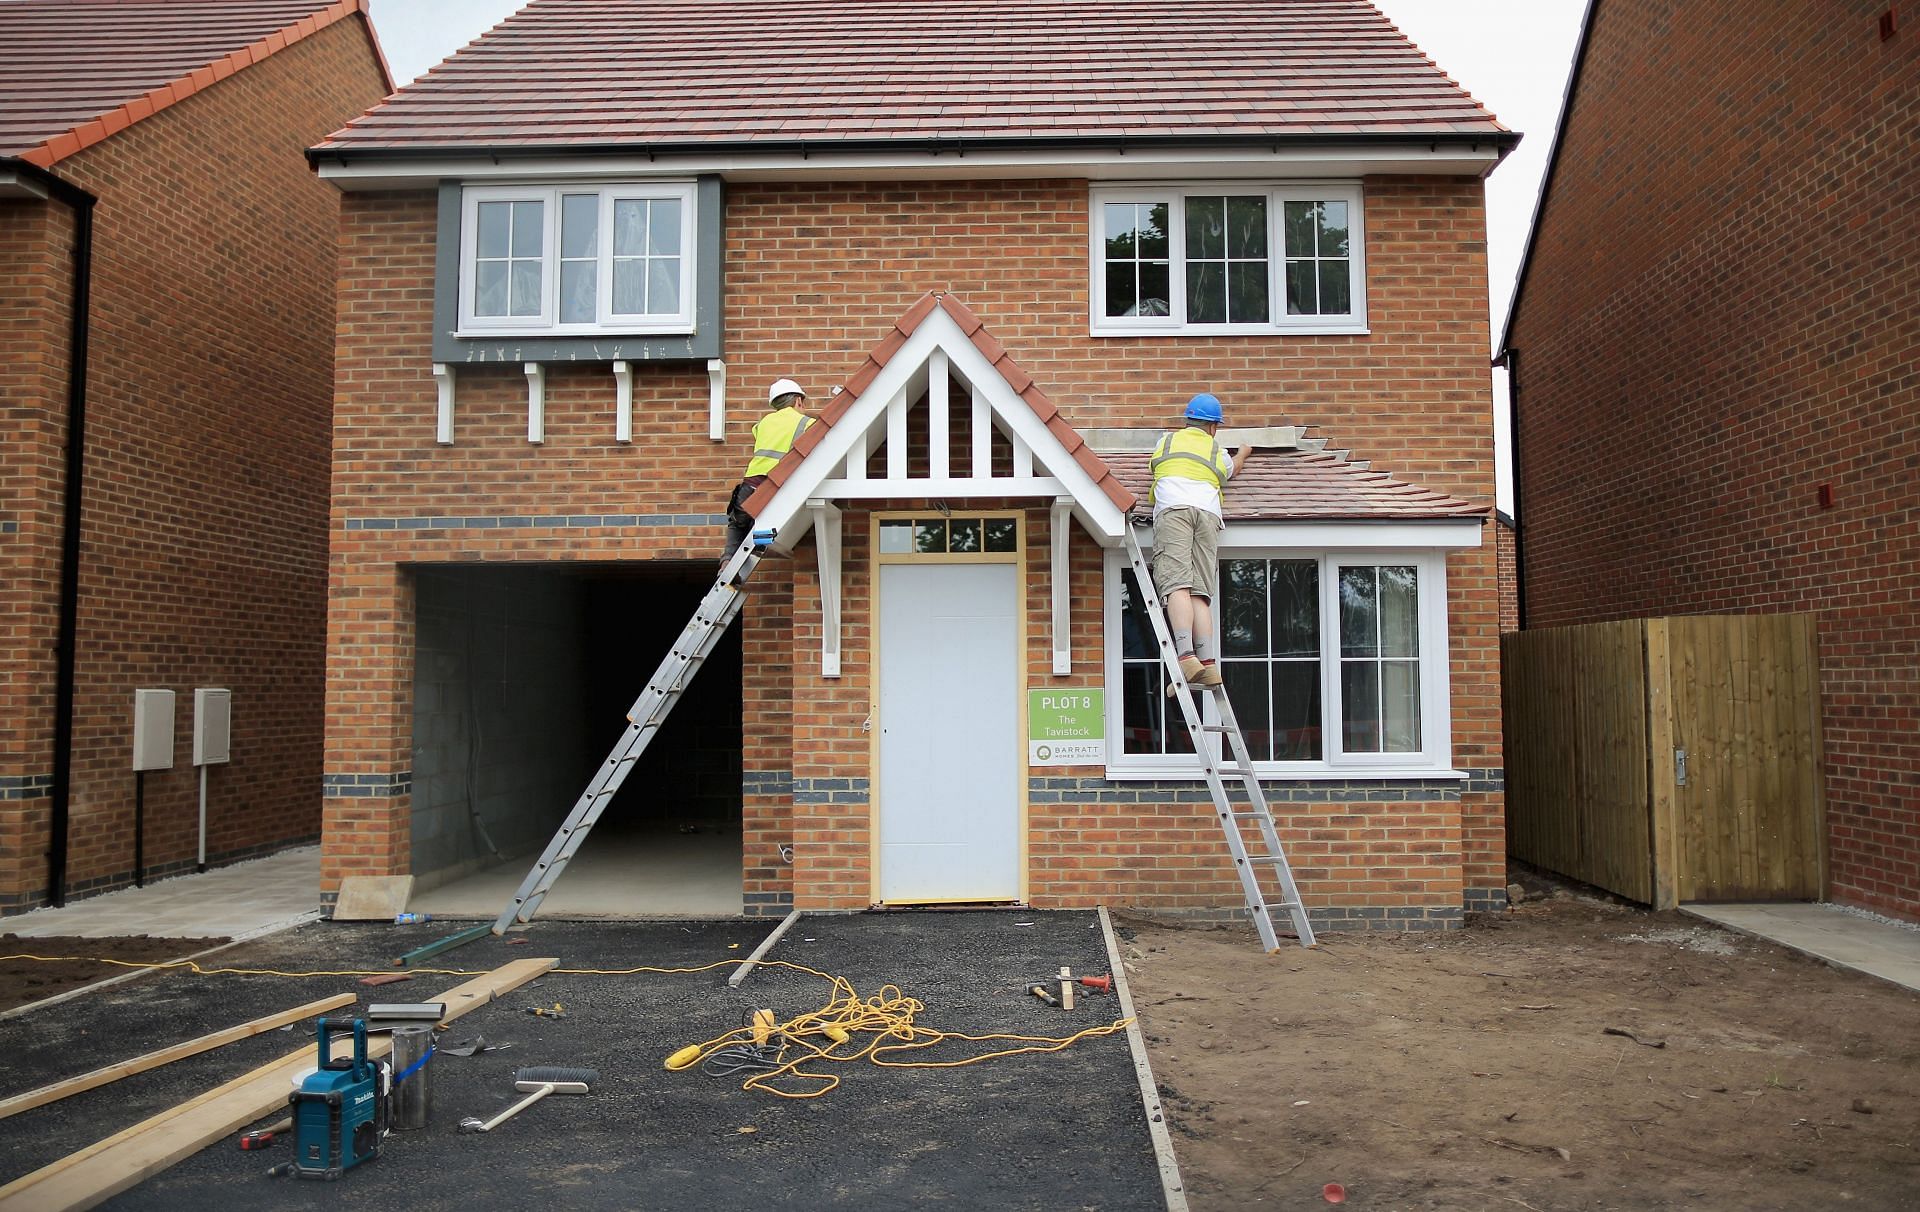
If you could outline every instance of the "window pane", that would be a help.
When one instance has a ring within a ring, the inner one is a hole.
[[[1272,731],[1269,707],[1268,663],[1260,660],[1224,660],[1220,663],[1224,686],[1242,730],[1250,756],[1257,761],[1272,760]],[[1223,752],[1224,759],[1231,761],[1233,756],[1229,745]]]
[[[1144,259],[1166,260],[1170,255],[1169,240],[1169,204],[1164,202],[1140,207],[1138,238],[1139,256]]]
[[[560,273],[560,323],[592,323],[596,318],[596,262],[588,260],[562,262]]]
[[[643,269],[646,262],[636,259],[615,259],[613,264],[612,293],[612,311],[618,314],[640,314],[644,312],[644,284]]]
[[[1319,652],[1318,620],[1319,616],[1318,563],[1311,560],[1273,561],[1271,575],[1271,652],[1283,656],[1317,656]]]
[[[1108,317],[1136,315],[1136,264],[1131,261],[1118,261],[1108,263],[1106,270],[1106,288],[1105,313]]]
[[[483,202],[478,204],[477,256],[484,258],[505,258],[509,252],[509,225],[511,202]]]
[[[681,262],[677,256],[650,260],[647,313],[670,315],[678,313],[680,309],[680,291],[679,274]]]
[[[1321,760],[1322,756],[1322,723],[1320,663],[1315,661],[1276,661],[1273,666],[1273,743],[1275,760],[1289,761]]]
[[[1188,258],[1204,258],[1219,259],[1225,256],[1226,217],[1225,212],[1226,199],[1218,197],[1191,197],[1186,200],[1186,254]]]
[[[654,199],[650,205],[647,251],[653,255],[678,256],[681,252],[681,202],[676,199]]]
[[[1416,753],[1421,749],[1419,666],[1418,661],[1382,661],[1381,666],[1381,701],[1383,752]]]
[[[647,232],[647,205],[644,199],[617,199],[614,204],[614,254],[621,256],[641,255],[645,247]]]
[[[1108,260],[1134,260],[1138,257],[1136,226],[1136,207],[1132,204],[1108,203],[1103,208],[1103,218],[1106,241],[1106,256]]]
[[[543,214],[544,203],[536,201],[512,202],[512,255],[517,258],[542,256],[544,248]]]
[[[1340,569],[1338,588],[1339,597],[1341,653],[1345,657],[1372,657],[1378,655],[1378,633],[1379,615],[1377,599],[1376,570],[1371,567],[1350,567]]]
[[[1319,263],[1321,296],[1320,300],[1321,314],[1338,315],[1349,314],[1353,311],[1350,288],[1350,268],[1348,263],[1343,261],[1324,261]]]
[[[1344,750],[1355,753],[1381,752],[1379,729],[1379,665],[1372,661],[1342,661],[1342,742]]]
[[[1315,280],[1315,262],[1309,261],[1288,261],[1286,268],[1286,285],[1287,309],[1289,314],[1318,314]]]
[[[1017,519],[990,519],[985,522],[986,550],[990,552],[1013,552],[1018,550],[1018,528]]]
[[[1161,263],[1141,263],[1139,274],[1139,300],[1135,314],[1143,316],[1166,316],[1170,314],[1170,274],[1168,264]]]
[[[923,553],[942,553],[946,552],[946,523],[942,521],[915,521],[914,550]]]
[[[1309,202],[1289,201],[1284,203],[1284,253],[1290,257],[1313,256],[1317,245],[1315,234],[1316,204]]]
[[[1227,311],[1224,266],[1219,262],[1188,262],[1187,306],[1188,322],[1198,324],[1217,324],[1227,322]]]
[[[1268,267],[1266,261],[1235,263],[1228,266],[1228,318],[1233,323],[1265,322],[1269,319],[1268,300]]]
[[[513,316],[538,316],[541,311],[541,263],[536,260],[516,260],[511,262],[510,285],[510,311]]]
[[[475,281],[474,315],[488,317],[501,317],[507,314],[508,293],[507,289],[508,263],[500,260],[479,262],[476,266]]]
[[[1415,657],[1419,655],[1418,620],[1417,569],[1410,566],[1384,566],[1379,569],[1380,647],[1381,655],[1391,657]]]
[[[949,536],[949,550],[958,553],[975,553],[981,551],[982,527],[979,519],[955,519],[950,523]]]
[[[597,231],[599,200],[596,194],[570,194],[563,197],[561,244],[561,255],[566,258],[587,258],[597,256]]]
[[[1129,570],[1122,570],[1121,601],[1122,659],[1156,659],[1157,641],[1143,597],[1139,590],[1133,573]]]
[[[1228,200],[1227,226],[1228,230],[1227,255],[1234,258],[1265,259],[1267,255],[1267,228],[1266,199],[1259,197],[1236,197]]]
[[[1130,663],[1123,668],[1123,697],[1122,748],[1125,753],[1148,754],[1192,752],[1191,739],[1177,708],[1165,695],[1162,672],[1158,664]]]
[[[879,527],[879,549],[882,554],[903,554],[911,552],[912,548],[913,527],[911,522],[897,521],[883,521]]]
[[[1268,650],[1268,561],[1255,559],[1234,559],[1221,561],[1222,596],[1223,600],[1220,621],[1221,654],[1230,657],[1265,656]]]
[[[1320,204],[1321,225],[1319,235],[1318,252],[1321,257],[1345,258],[1348,254],[1348,204],[1344,201],[1329,201]]]

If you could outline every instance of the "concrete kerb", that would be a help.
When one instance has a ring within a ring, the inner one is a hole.
[[[1126,977],[1124,958],[1119,949],[1107,908],[1099,905],[1097,912],[1123,1017],[1128,1020],[1127,1036],[1160,1175],[1168,1212],[1187,1212],[1188,1207],[1156,1080],[1151,1071],[1149,1059]]]
[[[113,986],[151,975],[153,967],[145,967],[88,984],[41,1000],[0,1012],[0,1022],[16,1018]],[[192,962],[285,930],[319,920],[322,913],[316,909],[279,922],[272,923],[241,933],[223,944],[171,960],[154,962],[173,964]],[[21,939],[23,944],[31,939]]]

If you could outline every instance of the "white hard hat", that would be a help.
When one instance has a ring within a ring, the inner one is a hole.
[[[781,378],[772,383],[768,392],[768,399],[769,405],[785,395],[794,394],[806,396],[805,392],[797,382],[789,378]]]

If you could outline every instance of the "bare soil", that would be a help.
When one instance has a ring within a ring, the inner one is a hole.
[[[1124,918],[1126,965],[1192,1208],[1326,1207],[1326,1184],[1341,1184],[1347,1206],[1370,1209],[1770,1209],[1920,1207],[1920,996],[1678,913],[1654,913],[1534,882],[1538,896],[1453,932],[1325,936],[1321,948],[1263,955],[1250,929],[1188,928]]]
[[[115,959],[134,964],[172,961],[222,944],[224,938],[190,939],[140,937],[102,938],[56,936],[24,937],[0,933],[0,1012],[52,997],[92,983],[135,970],[109,962]],[[14,958],[24,955],[48,957],[86,957],[73,963]]]

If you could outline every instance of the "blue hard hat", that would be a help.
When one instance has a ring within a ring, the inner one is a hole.
[[[1201,393],[1194,396],[1188,404],[1184,415],[1185,419],[1218,423],[1223,421],[1223,412],[1221,403],[1218,398],[1209,393]]]

